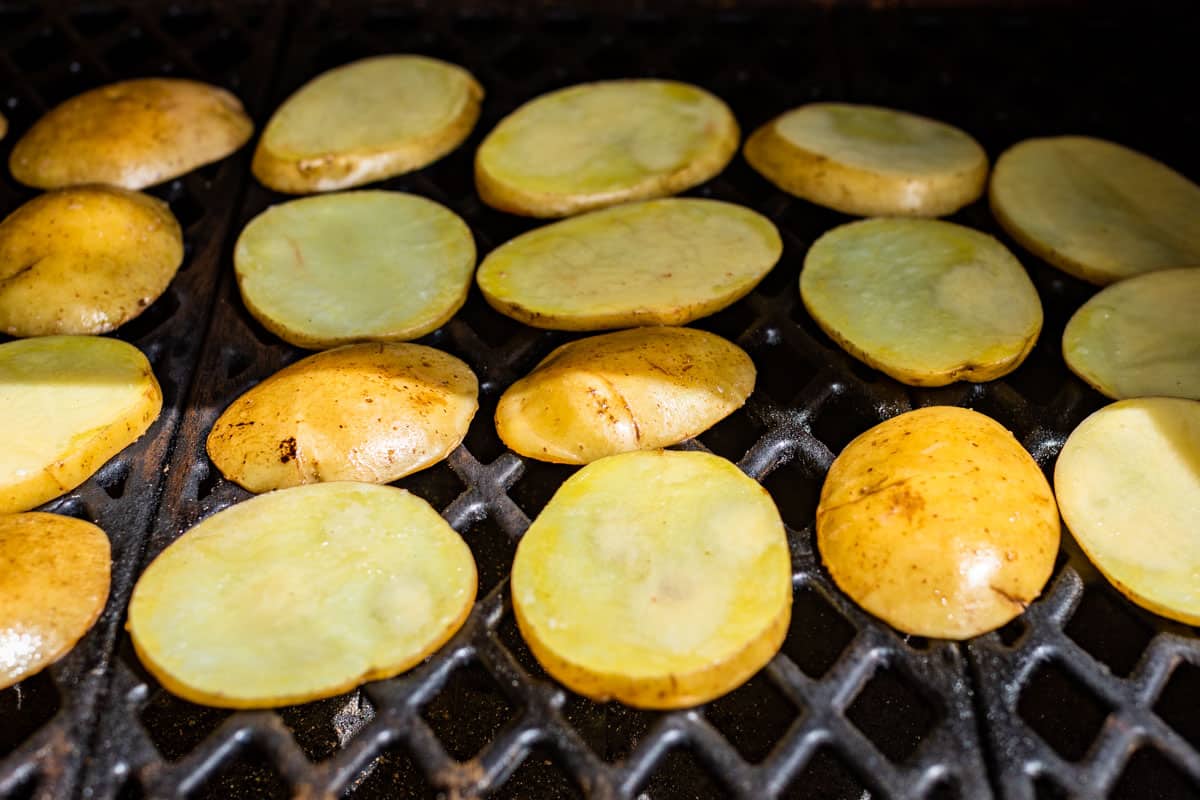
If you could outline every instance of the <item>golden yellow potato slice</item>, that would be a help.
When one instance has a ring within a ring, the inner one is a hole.
[[[1176,398],[1141,398],[1117,402],[1092,414],[1070,435],[1059,456],[1054,473],[1055,488],[1065,523],[1091,561],[1115,587],[1137,604],[1157,614],[1192,625],[1200,625],[1200,401]]]
[[[580,470],[563,484],[520,541],[512,571],[512,604],[522,636],[547,672],[572,690],[601,702],[612,699],[643,708],[678,708],[702,703],[735,689],[765,665],[780,648],[789,624],[792,598],[791,562],[783,524],[767,491],[722,458],[699,452],[652,451],[627,453],[600,459]]]
[[[277,191],[295,194],[335,190],[358,186],[422,168],[454,150],[468,136],[477,121],[484,92],[473,76],[463,68],[436,59],[412,55],[386,55],[359,60],[323,73],[300,88],[283,103],[268,122],[254,156],[252,171],[263,184]]]
[[[783,191],[844,213],[863,216],[910,216],[933,217],[951,214],[980,197],[988,171],[987,155],[978,142],[958,128],[925,117],[886,108],[840,103],[813,103],[789,111],[760,127],[747,141],[743,150],[750,165]]]
[[[997,629],[1021,613],[1040,592],[1052,572],[1060,537],[1058,512],[1049,485],[1034,460],[1002,425],[981,414],[957,407],[928,407],[900,415],[872,428],[851,442],[836,459],[825,480],[816,517],[817,544],[835,583],[858,604],[905,634],[962,640]]]
[[[726,166],[738,149],[739,125],[724,102],[701,88],[669,80],[621,80],[582,84],[554,91],[529,101],[503,119],[481,144],[475,160],[476,185],[484,202],[503,211],[535,217],[560,217],[629,201],[672,195],[712,178]]]
[[[1040,298],[1022,266],[1004,246],[990,236],[962,226],[935,220],[875,219],[845,224],[821,236],[808,252],[799,281],[804,305],[818,325],[851,355],[905,383],[920,386],[941,386],[959,380],[979,382],[995,379],[1016,369],[1034,346],[1043,324]]]
[[[461,627],[473,606],[477,584],[475,563],[465,542],[425,501],[399,488],[341,482],[293,488],[257,497],[220,512],[193,527],[157,557],[139,579],[131,599],[127,626],[140,661],[168,691],[194,703],[231,708],[261,708],[301,703],[339,694],[364,682],[387,678],[409,669],[442,646]]]
[[[117,340],[95,337],[56,336],[13,341],[0,346],[0,481],[0,514],[31,509],[77,487],[112,457],[139,438],[158,417],[162,404],[162,393],[145,356],[133,346]]]
[[[360,191],[296,200],[269,208],[249,223],[238,240],[234,255],[237,279],[245,305],[267,329],[296,346],[317,349],[362,341],[400,341],[418,338],[447,322],[465,301],[474,274],[475,248],[470,228],[452,211],[420,196],[388,191]]]
[[[571,342],[554,350],[529,375],[513,384],[501,397],[495,415],[496,430],[507,446],[519,454],[556,463],[584,464],[612,454],[670,446],[701,433],[742,406],[753,389],[757,370],[743,349],[714,334],[689,328],[655,327],[622,331]]]
[[[7,132],[8,128],[8,124],[6,119],[3,114],[0,114],[0,139],[3,139]]]
[[[166,290],[184,258],[181,228],[166,204],[145,194],[99,185],[63,189],[36,196],[0,222],[0,329],[9,335],[25,337],[58,334],[95,334],[109,332],[139,315]]]
[[[195,81],[171,78],[147,78],[119,82],[93,89],[68,100],[48,112],[19,139],[11,152],[9,164],[14,178],[27,185],[45,189],[91,183],[109,184],[135,190],[158,184],[224,158],[236,151],[250,138],[254,126],[236,97],[223,89]]]
[[[1161,163],[1135,151],[1107,141],[1075,136],[1025,140],[1010,148],[997,160],[989,188],[990,204],[997,220],[1022,246],[1063,271],[1094,284],[1103,285],[1147,271],[1200,265],[1200,187]]]
[[[481,264],[476,279],[487,302],[502,313],[534,327],[562,330],[595,330],[646,325],[681,325],[726,307],[750,292],[778,261],[782,251],[781,238],[771,221],[751,209],[718,201],[688,198],[674,198],[618,206],[547,225],[512,239],[491,252]]]
[[[272,375],[233,402],[216,421],[207,440],[207,453],[224,476],[254,493],[324,481],[362,481],[386,484],[440,461],[461,443],[477,408],[478,383],[468,365],[446,353],[422,345],[381,343],[350,345],[312,355]]]

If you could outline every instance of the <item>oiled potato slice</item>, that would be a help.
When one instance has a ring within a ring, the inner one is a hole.
[[[127,626],[139,659],[167,690],[194,703],[230,708],[260,708],[300,703],[336,695],[367,681],[387,678],[407,670],[438,649],[463,625],[475,599],[477,580],[475,564],[466,543],[424,500],[394,487],[342,482],[292,488],[260,496],[226,509],[196,525],[159,555],[141,576],[132,595]]]
[[[48,112],[17,141],[10,156],[10,169],[14,178],[27,185],[47,189],[89,183],[109,184],[136,190],[167,181],[232,154],[249,139],[254,127],[238,99],[224,89],[195,81],[171,78],[147,78],[119,82],[93,89],[68,100]]]
[[[602,702],[612,699],[643,708],[679,708],[702,703],[735,689],[766,664],[779,648],[789,625],[792,596],[790,556],[780,516],[767,492],[723,458],[697,452],[649,451],[622,454],[594,461],[566,481],[530,527],[518,546],[512,572],[512,603],[522,636],[547,672],[574,691]]]
[[[853,356],[905,383],[920,386],[941,386],[957,380],[980,382],[995,379],[1016,369],[1034,346],[1043,324],[1039,296],[1022,266],[1004,246],[990,236],[959,225],[935,220],[876,219],[846,224],[826,233],[809,249],[800,278],[800,291],[806,308],[821,328]]]
[[[269,208],[249,223],[238,240],[234,255],[237,279],[245,305],[266,328],[292,344],[317,350],[358,341],[400,341],[417,338],[445,324],[464,303],[475,269],[475,246],[470,229],[456,214],[434,202],[415,195],[383,191],[360,191],[296,200]]]
[[[412,55],[388,55],[359,60],[321,74],[297,90],[270,118],[255,153],[251,170],[263,184],[278,191],[297,194],[350,188],[419,169],[453,151],[469,134],[477,121],[484,92],[473,76],[463,68],[436,59]]]
[[[1200,401],[1175,398],[1143,398],[1119,401],[1092,414],[1070,435],[1058,459],[1053,477],[1064,522],[1091,561],[1115,587],[1137,604],[1157,614],[1192,625],[1200,624]]]
[[[840,103],[814,103],[791,110],[760,127],[745,143],[745,159],[766,178],[786,192],[844,213],[865,216],[910,216],[933,217],[951,214],[981,196],[988,171],[987,155],[978,142],[958,128],[925,117],[886,108]]]
[[[36,196],[0,222],[0,330],[18,337],[58,334],[95,334],[111,331],[142,313],[167,287],[184,259],[181,228],[166,204],[145,194],[98,185],[63,189]]]
[[[1013,146],[998,158],[989,187],[990,206],[998,222],[1024,247],[1065,272],[1100,286],[1145,272],[1200,264],[1200,186],[1145,155],[1110,142],[1082,136],[1030,139]]]
[[[772,269],[783,251],[779,233],[767,218],[745,207],[717,201],[687,198],[658,200],[619,206],[551,224],[519,236],[491,252],[481,264],[476,278],[486,300],[498,311],[534,327],[564,330],[594,330],[649,325],[681,325],[724,308],[747,294]]]
[[[501,439],[514,451],[538,460],[581,465],[617,453],[670,446],[699,434],[743,405],[753,390],[756,372],[753,362],[741,348],[712,333],[687,328],[659,327],[632,329],[571,342],[556,349],[539,364],[531,374],[512,385],[500,399],[494,420]]]
[[[310,356],[280,371],[240,396],[217,420],[207,440],[207,453],[225,477],[256,493],[315,482],[351,480],[385,484],[440,461],[461,443],[477,408],[478,382],[469,367],[457,358],[423,345],[382,343],[350,345]]]
[[[581,84],[552,92],[529,101],[503,119],[481,144],[475,160],[476,185],[483,201],[501,210],[533,217],[560,217],[624,202],[671,195],[708,180],[723,170],[737,150],[739,135],[737,122],[723,101],[699,87],[673,81],[651,80],[623,80]]]
[[[0,346],[0,482],[0,514],[31,509],[79,486],[110,458],[138,439],[158,417],[162,404],[162,393],[145,356],[133,346],[117,340],[95,337],[56,336],[13,341]]]
[[[1059,520],[1053,493],[1036,463],[1004,427],[982,414],[956,407],[930,407],[902,414],[874,427],[851,442],[835,460],[823,486],[816,518],[817,543],[824,561],[836,584],[864,609],[907,634],[963,640],[999,628],[1020,613],[1038,595],[1051,574],[1059,542]]]

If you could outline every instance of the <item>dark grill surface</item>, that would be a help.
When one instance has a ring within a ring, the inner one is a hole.
[[[480,603],[462,631],[427,663],[407,674],[336,698],[268,713],[205,709],[171,697],[139,667],[122,624],[131,587],[144,565],[190,525],[248,494],[218,477],[203,452],[209,425],[232,398],[304,353],[273,338],[246,314],[233,283],[230,251],[240,226],[279,198],[249,177],[247,151],[154,191],[170,201],[185,230],[187,260],[165,297],[116,334],[147,351],[165,391],[165,413],[148,435],[49,510],[96,520],[113,538],[115,564],[112,597],[97,626],[69,656],[42,675],[0,693],[0,798],[277,797],[569,796],[679,798],[737,795],[750,798],[1196,797],[1200,792],[1200,641],[1195,630],[1145,614],[1105,585],[1066,535],[1058,567],[1043,599],[1005,629],[962,646],[903,637],[863,614],[831,585],[813,545],[813,515],[822,478],[835,454],[855,435],[902,410],[933,403],[970,405],[1009,426],[1048,472],[1068,431],[1104,401],[1066,371],[1058,351],[1068,315],[1094,291],[1014,247],[1037,285],[1047,313],[1042,339],[1024,366],[1000,382],[925,390],[906,388],[851,360],[818,331],[799,302],[796,277],[812,239],[846,219],[777,192],[740,160],[693,193],[747,204],[769,215],[784,233],[785,256],[757,290],[733,307],[697,324],[740,342],[759,366],[759,387],[745,408],[686,446],[726,455],[771,490],[788,525],[797,587],[792,626],[781,655],[744,687],[698,710],[663,714],[592,704],[549,681],[521,642],[508,605],[506,579],[517,539],[571,469],[523,461],[500,444],[490,419],[500,392],[567,336],[528,329],[491,311],[475,291],[454,321],[423,340],[466,359],[482,380],[481,409],[464,444],[446,462],[399,482],[435,505],[467,540],[480,566]],[[883,103],[940,117],[977,135],[992,157],[1023,136],[1088,132],[1136,147],[1199,179],[1200,108],[1194,101],[1194,20],[1160,10],[1124,17],[1090,11],[905,11],[802,7],[797,10],[566,13],[560,6],[505,15],[437,3],[418,11],[295,4],[22,6],[0,2],[0,98],[12,126],[0,154],[48,107],[88,87],[133,75],[170,74],[208,79],[238,92],[259,125],[289,92],[324,69],[376,52],[417,52],[469,67],[489,91],[479,127],[464,147],[428,169],[384,184],[441,201],[469,221],[482,254],[535,223],[483,208],[472,189],[471,157],[483,134],[519,103],[554,87],[599,77],[668,76],[700,83],[729,101],[746,133],[775,114],[805,101],[834,98]],[[957,221],[999,234],[982,202],[956,216]],[[0,214],[33,195],[3,174]]]

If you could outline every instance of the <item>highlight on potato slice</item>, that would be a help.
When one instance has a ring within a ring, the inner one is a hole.
[[[1200,265],[1200,186],[1152,158],[1117,144],[1082,136],[1027,139],[1006,150],[996,162],[989,189],[990,206],[999,224],[1024,247],[1061,270],[1094,284],[1102,285],[1150,271]]]
[[[222,159],[239,149],[252,136],[253,124],[236,97],[224,89],[196,81],[173,78],[144,78],[118,82],[87,91],[58,105],[36,122],[15,144],[8,161],[13,177],[25,185],[46,189],[99,182],[135,190],[156,185]]]
[[[806,309],[821,328],[852,356],[904,383],[919,386],[941,386],[959,380],[982,382],[1000,377],[1018,368],[1035,344],[1043,322],[1039,296],[1020,262],[996,239],[969,228],[938,220],[875,219],[845,224],[821,236],[808,252],[800,278],[800,290]]]
[[[233,258],[239,287],[247,308],[267,329],[296,346],[317,349],[364,341],[402,341],[420,337],[445,324],[464,303],[474,274],[475,248],[471,231],[464,221],[444,206],[416,195],[384,191],[358,191],[296,200],[269,208],[250,222],[239,237]]]
[[[158,417],[162,404],[162,393],[146,357],[136,348],[122,341],[98,337],[58,336],[19,340],[0,345],[0,442],[0,514],[32,509],[79,486],[112,457],[139,438]]]
[[[304,84],[279,107],[268,122],[254,156],[252,172],[264,185],[277,191],[298,194],[350,188],[422,168],[456,149],[470,133],[478,118],[484,91],[466,69],[437,59],[413,55],[385,55],[359,60],[328,71]]]
[[[191,702],[227,708],[264,708],[306,702],[336,695],[368,681],[388,678],[410,669],[447,642],[466,620],[476,596],[477,574],[471,552],[460,536],[423,500],[401,489],[349,481],[285,489],[245,501],[203,520],[163,551],[143,573],[132,594],[127,625],[140,661],[168,691]]]
[[[1135,603],[1152,612],[1193,626],[1200,625],[1200,401],[1177,398],[1137,398],[1114,403],[1092,414],[1071,433],[1059,456],[1053,477],[1064,522],[1090,560],[1113,585]]]
[[[724,202],[690,198],[674,198],[622,205],[544,226],[514,238],[491,252],[481,263],[476,280],[487,302],[502,313],[534,327],[562,330],[596,330],[651,325],[681,325],[725,308],[751,291],[777,262],[783,250],[779,233],[769,219],[748,208]]]
[[[1052,573],[1061,531],[1054,496],[1039,466],[1005,428],[987,416],[963,408],[934,406],[907,412],[875,426],[851,442],[834,461],[823,486],[816,517],[817,544],[824,562],[837,586],[864,609],[906,634],[947,639],[965,639],[995,630],[1020,614],[1039,594]]]
[[[887,108],[843,103],[812,103],[790,110],[760,127],[747,141],[743,150],[750,165],[775,185],[793,195],[848,214],[864,216],[907,216],[934,217],[950,214],[981,197],[989,168],[986,153],[976,140],[959,128],[921,116]]]
[[[567,480],[532,524],[518,546],[511,577],[513,608],[522,636],[545,671],[572,690],[600,702],[615,699],[632,706],[664,709],[698,705],[735,689],[765,665],[780,648],[789,624],[792,598],[791,561],[782,521],[768,492],[726,460],[700,452],[650,451],[617,455],[594,461]]]
[[[12,336],[25,337],[58,334],[95,334],[109,332],[139,315],[163,294],[182,262],[184,253],[181,228],[167,205],[154,197],[124,189],[96,185],[63,189],[36,196],[0,222],[0,330]]]
[[[625,202],[675,194],[710,179],[723,170],[737,150],[740,129],[725,102],[697,86],[673,81],[643,79],[586,83],[554,91],[529,101],[504,118],[480,145],[475,162],[476,185],[484,202],[501,210],[532,217],[560,217]]]

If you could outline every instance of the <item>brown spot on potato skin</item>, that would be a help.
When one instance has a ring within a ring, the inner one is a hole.
[[[295,437],[288,437],[279,443],[280,462],[286,464],[296,458],[297,452],[297,443]]]

